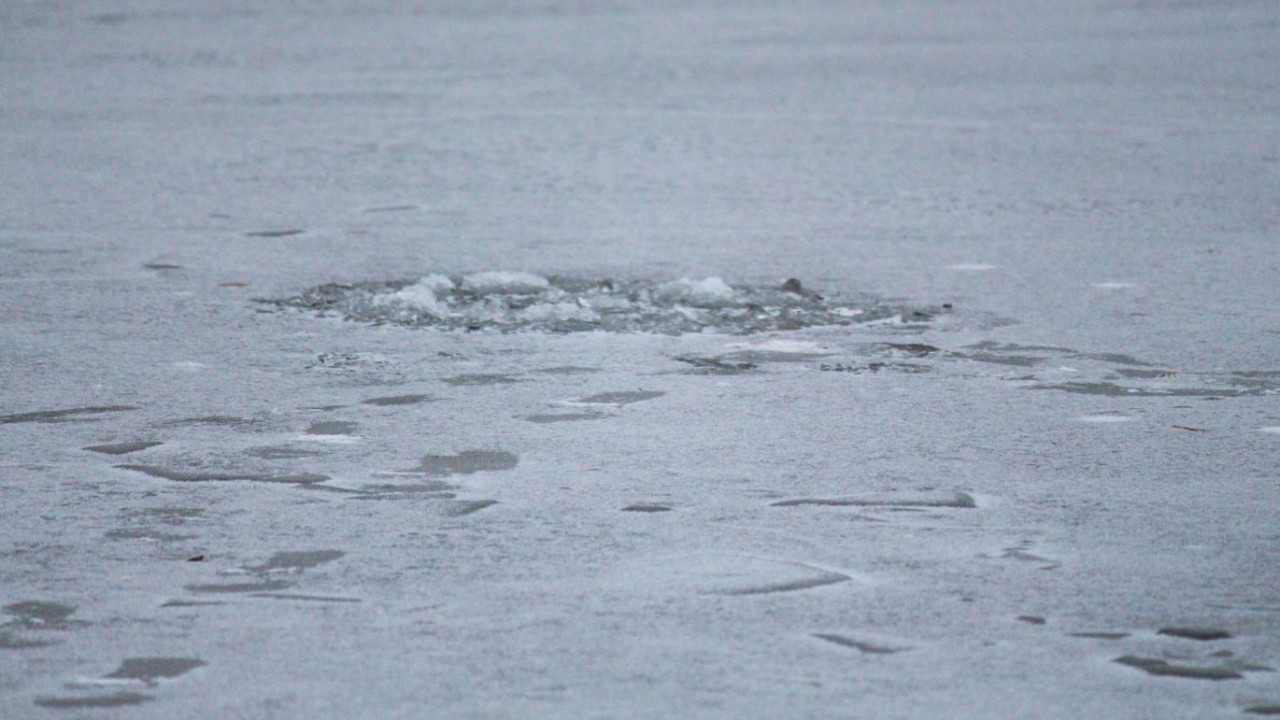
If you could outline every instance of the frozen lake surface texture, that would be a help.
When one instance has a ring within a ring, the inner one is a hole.
[[[5,0],[0,22],[0,718],[1244,718],[1280,714],[1280,7],[1271,0],[891,1],[320,0],[316,1]]]

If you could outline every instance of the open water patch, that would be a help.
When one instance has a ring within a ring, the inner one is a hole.
[[[870,296],[815,292],[793,278],[776,285],[729,284],[717,277],[660,282],[570,278],[517,272],[485,272],[459,276],[430,275],[421,279],[324,284],[287,298],[263,301],[284,308],[294,308],[357,322],[450,330],[532,331],[558,333],[589,331],[640,332],[673,335],[707,331],[739,335],[813,327],[862,324],[904,317],[931,317],[942,310],[884,306]]]

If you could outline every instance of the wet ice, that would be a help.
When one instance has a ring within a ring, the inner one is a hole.
[[[241,471],[214,471],[178,469],[154,465],[132,464],[116,465],[117,468],[135,471],[153,477],[179,482],[221,482],[244,481],[301,485],[324,482],[330,478],[326,475],[310,473],[278,474]]]
[[[104,676],[105,678],[116,679],[137,680],[147,684],[151,684],[158,679],[176,678],[204,665],[204,661],[194,658],[156,657],[126,658],[117,669]]]
[[[58,709],[103,708],[111,708],[137,705],[154,700],[152,696],[135,692],[126,692],[122,691],[103,695],[59,697],[39,697],[34,700],[35,704],[39,706]]]
[[[906,647],[894,647],[858,640],[844,635],[833,633],[816,633],[812,636],[838,646],[853,649],[865,654],[878,655],[886,655],[899,653],[911,649]]]
[[[121,455],[136,452],[161,445],[163,443],[152,441],[134,441],[90,446],[84,447],[85,450],[112,455]]]
[[[518,464],[519,458],[515,454],[504,451],[478,450],[467,450],[454,455],[425,455],[416,467],[401,472],[405,474],[418,474],[430,476],[449,476],[457,474],[467,475],[482,472],[509,470]]]

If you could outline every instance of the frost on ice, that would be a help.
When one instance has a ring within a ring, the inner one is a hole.
[[[871,297],[821,293],[806,289],[794,278],[775,285],[731,285],[719,277],[658,282],[577,279],[554,276],[546,277],[525,272],[484,272],[452,277],[435,274],[412,280],[323,285],[272,303],[341,317],[350,321],[458,330],[536,331],[561,333],[598,330],[612,332],[644,332],[674,335],[704,331],[741,334],[871,322],[904,315],[904,308],[878,305]],[[931,315],[916,311],[914,317],[927,318]]]

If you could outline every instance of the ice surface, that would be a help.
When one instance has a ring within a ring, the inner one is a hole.
[[[1280,48],[1276,2],[763,2],[177,2],[9,0],[0,18],[0,718],[245,718],[1229,718],[1280,713],[1280,455],[1280,252]]]

